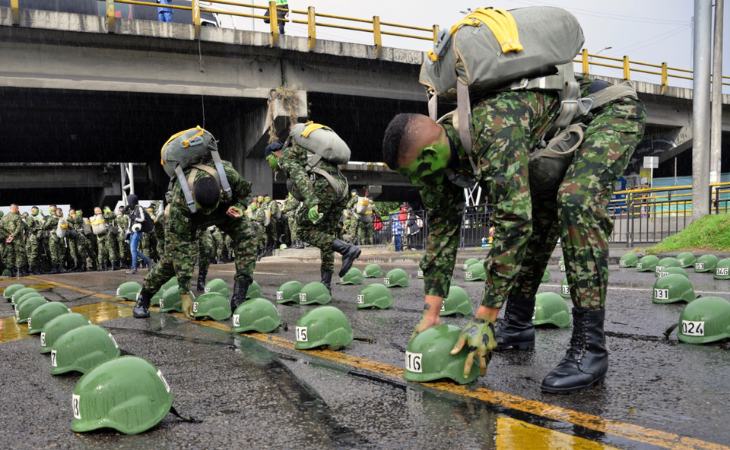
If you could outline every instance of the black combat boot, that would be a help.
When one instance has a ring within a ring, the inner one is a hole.
[[[17,270],[17,276],[19,277],[23,277],[28,276],[28,274],[25,269],[24,267],[19,267]]]
[[[118,263],[115,261],[111,261],[111,269],[109,270],[113,271],[117,270],[116,264]]]
[[[534,349],[535,343],[535,333],[532,318],[535,306],[535,298],[526,299],[510,296],[507,302],[505,311],[504,318],[498,321],[495,327],[496,340],[498,345],[494,350],[502,350],[510,348],[514,348],[520,350]]]
[[[88,269],[86,263],[82,263],[80,268],[79,271],[80,272],[86,272]]]
[[[336,238],[332,245],[334,251],[342,255],[342,265],[338,276],[343,277],[349,270],[355,261],[361,254],[361,250],[355,245],[346,243]]]
[[[331,289],[331,281],[333,273],[329,272],[321,271],[321,282],[328,290],[331,297],[332,292]]]
[[[297,243],[295,247],[297,249],[304,249],[304,242],[301,240],[296,240]]]
[[[234,284],[234,289],[233,294],[231,298],[231,310],[235,311],[237,307],[241,304],[246,301],[246,296],[250,283],[244,280],[236,280]]]
[[[560,364],[547,375],[542,382],[541,390],[548,393],[566,394],[578,392],[604,381],[609,366],[604,331],[605,309],[574,308],[573,307],[573,331],[569,348]]]
[[[60,266],[56,265],[54,265],[52,270],[49,272],[47,273],[52,274],[56,274],[60,273]]]
[[[101,268],[102,271],[107,271],[108,269],[108,268],[106,264],[107,263],[102,263]]]
[[[142,290],[137,296],[136,302],[135,306],[133,310],[133,316],[136,318],[146,318],[150,317],[149,310],[151,298],[153,297],[153,294],[142,289]]]
[[[100,271],[106,270],[105,269],[103,264],[97,264],[97,269],[95,270]]]
[[[196,287],[198,292],[204,292],[206,283],[207,274],[208,270],[206,269],[199,268],[199,271],[197,283],[197,287]]]
[[[14,268],[9,268],[11,278],[12,277],[16,277],[17,273],[17,270]]]

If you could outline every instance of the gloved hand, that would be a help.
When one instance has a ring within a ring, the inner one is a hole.
[[[308,213],[308,217],[310,221],[314,224],[316,224],[323,216],[323,214],[319,213],[318,209],[318,205],[315,205],[309,209]]]
[[[466,343],[468,343],[468,354],[464,368],[464,378],[466,379],[471,371],[475,356],[477,356],[481,376],[485,376],[487,371],[487,366],[491,359],[491,352],[497,345],[495,338],[494,324],[484,319],[479,319],[475,317],[462,331],[456,344],[450,353],[453,355],[458,354]]]
[[[182,304],[182,308],[184,316],[190,319],[194,318],[193,317],[192,309],[193,303],[189,295],[190,294],[183,294],[182,296],[181,294]]]
[[[240,208],[235,206],[231,206],[227,211],[227,215],[232,218],[239,219],[243,217],[244,215],[244,211]]]

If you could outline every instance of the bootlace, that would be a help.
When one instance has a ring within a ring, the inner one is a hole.
[[[570,348],[567,350],[565,359],[571,360],[577,363],[580,363],[587,348],[587,340],[586,327],[585,323],[588,318],[584,315],[574,322],[574,331],[571,337]]]

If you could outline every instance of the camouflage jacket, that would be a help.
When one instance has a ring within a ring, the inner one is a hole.
[[[302,202],[307,209],[311,208],[320,203],[319,195],[326,193],[330,196],[333,190],[330,184],[324,177],[313,174],[309,174],[306,169],[308,155],[306,149],[295,144],[293,144],[283,150],[279,162],[279,164],[286,173],[287,176],[296,187],[302,198]],[[322,160],[318,167],[327,172],[346,187],[346,179],[335,164]]]
[[[289,217],[294,217],[294,215],[301,204],[297,199],[291,197],[286,200],[284,205],[281,212],[285,214]]]
[[[21,215],[17,213],[10,212],[3,216],[2,221],[3,234],[5,238],[9,237],[13,237],[14,240],[19,240],[23,238],[23,233],[26,229],[26,226]]]

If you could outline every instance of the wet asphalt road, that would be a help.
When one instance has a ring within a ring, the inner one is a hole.
[[[37,336],[0,344],[0,384],[3,394],[0,410],[0,442],[2,448],[272,448],[276,447],[315,448],[511,448],[521,442],[508,425],[517,420],[558,432],[621,448],[659,448],[657,441],[627,438],[621,433],[603,433],[572,423],[517,411],[453,393],[399,380],[317,356],[317,352],[299,352],[155,312],[149,320],[122,318],[99,323],[110,330],[123,351],[146,358],[161,369],[171,386],[178,411],[205,420],[199,424],[184,423],[170,414],[154,429],[137,436],[126,436],[110,431],[82,434],[71,433],[71,394],[80,374],[51,376],[48,355],[40,355]],[[730,391],[728,344],[697,346],[677,343],[676,334],[667,342],[662,332],[678,319],[684,304],[656,305],[650,301],[654,275],[612,266],[606,326],[611,365],[606,384],[574,396],[543,395],[539,388],[541,380],[561,359],[570,337],[570,329],[538,328],[535,352],[501,352],[494,355],[487,375],[471,387],[506,393],[611,420],[730,446],[730,429],[727,425]],[[392,263],[381,257],[383,271],[400,266],[412,276],[409,288],[393,289],[394,307],[389,310],[357,310],[356,296],[362,286],[333,286],[333,304],[349,317],[356,337],[371,338],[375,343],[355,341],[341,353],[402,368],[404,351],[423,304],[423,282],[415,277],[417,266],[407,259]],[[256,277],[266,298],[274,299],[278,285],[293,279],[304,283],[319,279],[319,263],[278,259],[258,263]],[[132,277],[121,272],[45,275],[39,278],[112,296],[120,283],[133,279],[141,282],[144,272]],[[696,292],[728,298],[729,281],[714,281],[711,275],[689,273]],[[56,286],[43,295],[71,306],[100,303],[103,299]],[[315,306],[277,305],[283,321],[291,325],[276,336],[294,342],[297,318]],[[456,284],[466,289],[476,304],[481,296],[482,282],[466,282],[457,263]],[[232,286],[233,264],[211,266],[208,279],[223,278]],[[558,292],[563,276],[556,266],[550,266],[552,277],[540,290]],[[535,432],[530,445],[557,443]],[[458,316],[442,318],[442,322],[463,326],[468,319]],[[0,302],[0,318],[12,316],[12,307]],[[576,440],[570,446],[581,449],[586,441]],[[16,282],[0,278],[0,288]],[[366,278],[365,284],[383,281]]]

